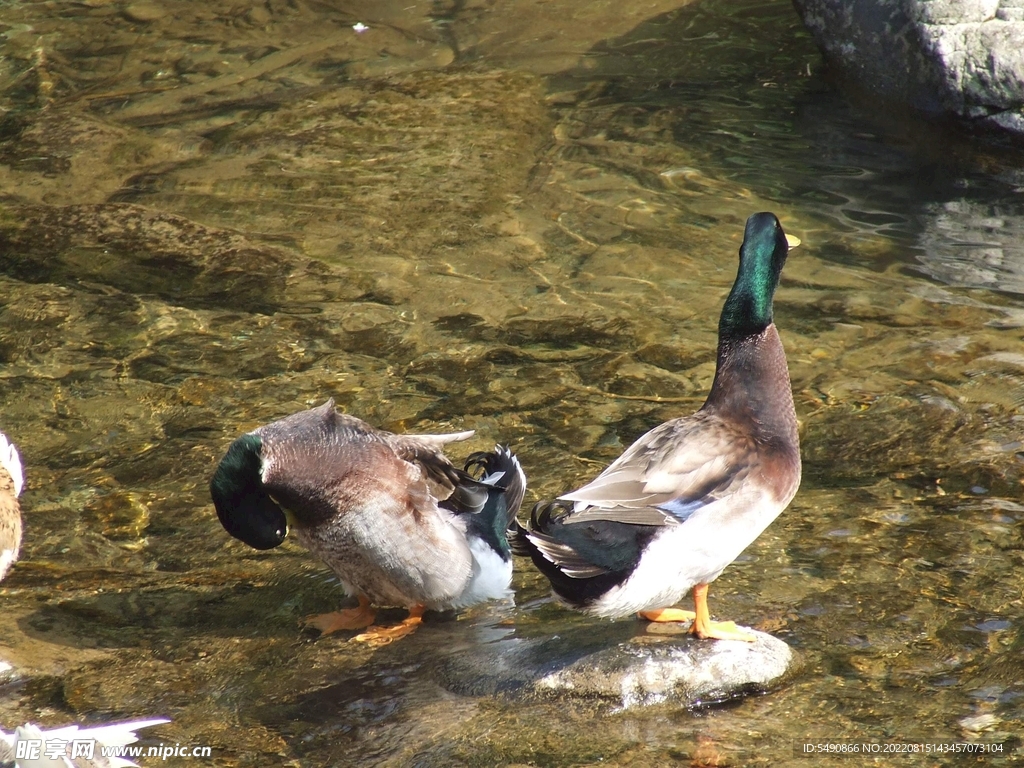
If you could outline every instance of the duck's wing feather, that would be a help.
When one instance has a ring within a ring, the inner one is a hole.
[[[486,502],[487,490],[463,483],[467,476],[455,467],[442,451],[447,443],[467,440],[475,434],[473,430],[455,433],[432,435],[404,435],[381,433],[398,457],[418,467],[427,483],[431,493],[438,501],[444,501],[455,495],[452,501],[456,506],[480,510]]]
[[[567,577],[572,580],[596,579],[609,574],[626,572],[636,564],[644,547],[660,528],[655,526],[600,519],[592,519],[573,525],[575,514],[570,503],[556,500],[551,502],[538,502],[533,509],[527,528],[517,527],[513,551],[533,558],[535,563],[552,579]]]
[[[667,526],[682,522],[703,506],[728,495],[742,483],[758,460],[756,445],[750,435],[734,423],[715,414],[703,411],[691,416],[666,422],[640,438],[592,482],[559,498],[574,503],[573,512],[565,518],[566,525],[601,520],[638,525]]]

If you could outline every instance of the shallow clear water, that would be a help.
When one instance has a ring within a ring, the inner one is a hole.
[[[27,672],[26,682],[0,690],[0,724],[169,715],[158,741],[213,746],[213,765],[772,765],[794,761],[807,740],[980,742],[1018,751],[1024,715],[1022,424],[1024,417],[1024,155],[1012,145],[852,107],[823,80],[818,56],[787,2],[701,2],[674,10],[670,4],[471,3],[120,3],[92,0],[76,4],[3,4],[0,25],[0,427],[19,445],[27,467],[23,558],[0,587],[0,656]],[[300,631],[300,617],[337,606],[342,593],[297,545],[257,554],[226,537],[205,490],[213,466],[236,434],[332,396],[349,412],[394,431],[478,430],[465,452],[511,441],[530,475],[529,503],[589,478],[650,426],[700,406],[713,375],[716,317],[732,280],[745,216],[768,208],[803,242],[788,261],[775,306],[800,412],[805,475],[796,501],[712,587],[712,612],[769,630],[802,653],[800,673],[769,695],[695,712],[666,706],[618,714],[582,704],[513,701],[451,691],[434,674],[439,656],[570,628],[621,631],[560,610],[525,562],[516,574],[517,606],[484,606],[377,652]]]

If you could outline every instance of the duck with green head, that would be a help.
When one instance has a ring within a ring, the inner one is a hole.
[[[779,221],[773,213],[758,213],[749,217],[739,255],[739,271],[720,317],[716,372],[707,401],[696,414],[667,421],[642,436],[592,482],[551,502],[540,502],[534,507],[528,527],[517,527],[514,549],[529,556],[550,581],[557,597],[569,606],[597,616],[613,618],[635,614],[652,621],[693,620],[690,631],[700,637],[751,641],[755,638],[731,622],[711,622],[707,604],[707,587],[786,508],[799,486],[801,471],[797,423],[785,354],[773,320],[773,297],[790,247]],[[692,590],[696,612],[670,608]]]
[[[482,601],[510,597],[512,558],[506,532],[522,503],[526,482],[517,458],[505,447],[471,454],[464,470],[456,469],[441,451],[447,443],[470,438],[473,431],[438,435],[399,435],[376,429],[359,419],[336,411],[333,400],[258,428],[232,442],[211,480],[210,491],[221,523],[232,536],[259,550],[280,546],[291,528],[300,542],[333,570],[348,593],[359,598],[359,607],[312,618],[308,623],[325,634],[342,629],[368,629],[355,639],[375,643],[389,642],[416,629],[425,610],[461,609]],[[371,627],[376,614],[372,606],[408,607],[410,616],[396,627]]]

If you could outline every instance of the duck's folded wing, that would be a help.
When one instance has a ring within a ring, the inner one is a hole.
[[[574,510],[565,520],[566,524],[602,520],[641,525],[674,525],[682,522],[703,506],[728,495],[745,479],[758,460],[754,441],[733,423],[712,414],[700,413],[689,417],[667,422],[643,436],[591,483],[559,498],[574,502]]]
[[[463,481],[467,478],[464,472],[457,469],[443,453],[443,448],[447,443],[466,440],[473,436],[473,430],[464,432],[433,435],[403,435],[387,434],[388,443],[398,457],[418,468],[426,481],[432,495],[439,501],[447,500],[455,492],[461,497],[452,501],[457,505],[471,510],[476,507],[482,508],[487,498],[486,489],[476,490],[466,487]]]
[[[528,527],[518,531],[517,535],[529,541],[513,551],[532,556],[531,547],[546,561],[551,564],[562,574],[574,579],[587,579],[614,572],[621,572],[636,564],[645,545],[658,530],[657,526],[623,524],[617,520],[592,519],[583,525],[570,525],[575,514],[571,510],[572,505],[562,501],[537,502],[532,512]]]

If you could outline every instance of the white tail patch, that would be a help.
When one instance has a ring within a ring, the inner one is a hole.
[[[472,573],[468,584],[461,594],[451,603],[451,607],[457,609],[468,607],[489,600],[512,598],[511,582],[513,565],[511,559],[505,560],[483,540],[470,538],[468,543],[473,560],[472,565]]]

